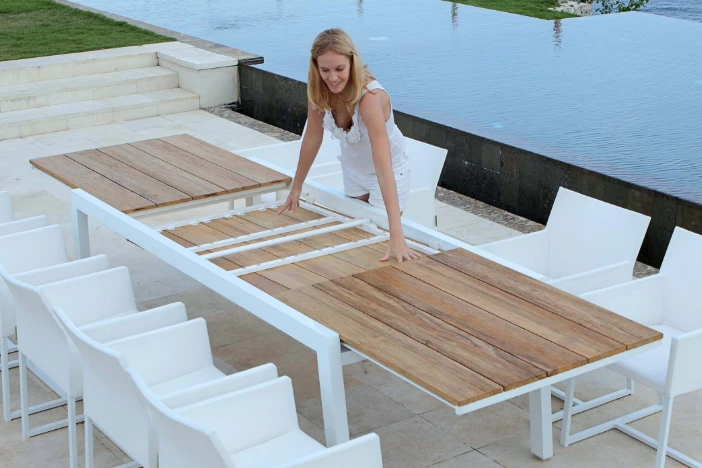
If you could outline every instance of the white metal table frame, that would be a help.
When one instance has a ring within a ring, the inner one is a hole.
[[[285,333],[315,351],[317,356],[326,443],[329,447],[349,440],[347,413],[342,366],[364,359],[368,359],[453,408],[459,416],[523,394],[529,394],[531,445],[532,453],[543,460],[553,457],[551,402],[551,385],[558,383],[659,346],[660,341],[634,349],[462,406],[453,405],[433,393],[340,341],[338,334],[236,276],[238,271],[228,272],[199,255],[195,252],[215,248],[210,244],[186,248],[160,234],[158,230],[194,223],[223,216],[214,214],[177,223],[169,223],[156,229],[149,227],[136,219],[163,213],[189,209],[194,206],[250,197],[250,192],[244,192],[193,202],[127,215],[80,189],[74,189],[70,195],[76,260],[90,255],[88,217],[93,219]],[[363,202],[346,197],[342,193],[310,180],[303,186],[303,196],[308,203],[329,207],[328,214],[337,215],[344,219],[361,219],[383,229],[389,228],[386,212]],[[462,248],[535,278],[541,275],[505,261],[470,245],[408,220],[402,220],[405,237],[439,250]],[[256,239],[257,234],[228,240],[231,245]],[[278,185],[256,190],[256,196],[281,189]],[[301,255],[286,259],[294,261],[304,260]],[[262,164],[284,173],[280,168],[261,162]],[[242,274],[258,270],[246,268]],[[255,205],[248,210],[260,209]],[[288,228],[291,233],[298,228]]]

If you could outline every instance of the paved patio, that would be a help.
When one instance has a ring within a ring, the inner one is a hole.
[[[460,417],[440,402],[366,361],[344,368],[351,437],[374,431],[380,436],[385,467],[421,468],[431,466],[443,468],[464,467],[633,467],[654,465],[655,451],[618,431],[611,431],[564,449],[558,445],[559,430],[554,431],[555,458],[543,463],[529,453],[527,397],[519,398]],[[179,301],[185,302],[190,316],[206,318],[214,352],[219,367],[228,374],[271,361],[278,366],[279,374],[292,377],[302,429],[320,441],[323,435],[315,353],[103,227],[91,223],[92,254],[107,253],[113,266],[129,266],[138,300],[143,308]],[[231,151],[280,141],[249,126],[287,140],[291,136],[238,116],[238,124],[202,110],[9,140],[0,141],[0,189],[10,191],[18,218],[46,213],[50,222],[61,224],[70,250],[72,242],[68,200],[69,188],[28,165],[28,159],[183,133],[187,133]],[[441,190],[440,198],[451,201],[452,205],[437,201],[438,229],[475,245],[536,230],[539,226]],[[0,422],[0,468],[29,467],[62,467],[68,464],[67,430],[63,429],[22,441],[19,420],[10,423]],[[670,444],[695,459],[702,459],[702,391],[675,398]],[[656,402],[654,393],[639,386],[637,394],[574,417],[574,432]],[[605,369],[579,379],[576,396],[584,400],[621,387],[625,379]],[[96,431],[98,439],[95,447],[96,467],[113,467],[129,461],[117,447]],[[30,374],[29,399],[33,403],[54,398],[49,389]],[[654,415],[632,425],[656,437],[660,415]],[[64,417],[61,407],[32,417],[32,425]],[[17,368],[11,371],[14,405],[19,405]],[[79,449],[82,455],[83,425],[79,426]],[[668,458],[667,467],[683,466]],[[456,206],[473,208],[473,214]],[[563,407],[554,398],[554,409]]]

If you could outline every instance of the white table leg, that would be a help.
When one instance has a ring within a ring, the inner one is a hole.
[[[324,424],[326,443],[327,447],[331,447],[349,440],[349,434],[346,401],[340,347],[340,343],[338,339],[331,341],[327,349],[318,351],[317,356]]]
[[[550,386],[546,386],[542,388],[529,393],[530,429],[531,450],[534,455],[543,460],[551,459],[553,456],[552,424],[551,419],[551,397]]]
[[[72,207],[71,209],[72,213],[72,223],[74,247],[74,260],[86,258],[90,256],[89,232],[88,225],[88,218],[86,214]]]

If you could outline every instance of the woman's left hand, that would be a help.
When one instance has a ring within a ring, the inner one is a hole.
[[[387,251],[384,257],[381,258],[380,261],[387,261],[393,254],[400,264],[403,260],[411,260],[420,258],[420,254],[409,248],[405,238],[402,234],[398,235],[394,235],[391,233]]]

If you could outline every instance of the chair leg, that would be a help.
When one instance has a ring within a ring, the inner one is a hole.
[[[27,383],[27,379],[26,358],[23,353],[19,350],[19,362],[20,392],[21,414],[22,437],[26,439],[30,437],[29,430],[29,413],[28,406]]]
[[[568,380],[565,395],[562,425],[560,443],[564,447],[568,447],[570,440],[569,441],[570,436],[572,416],[573,400],[574,395],[575,379],[572,378]]]
[[[78,468],[77,460],[78,456],[77,449],[77,432],[76,399],[75,397],[67,396],[68,422],[69,455],[69,468]]]
[[[2,369],[1,371],[2,375],[1,377],[2,381],[2,391],[3,417],[6,422],[11,422],[10,384],[9,379],[9,360],[8,339],[5,337],[0,337],[0,357]]]
[[[91,419],[86,415],[84,420],[85,436],[85,468],[94,468],[94,449],[93,428],[93,424]]]
[[[663,468],[665,464],[667,453],[667,448],[672,411],[673,399],[671,398],[663,397],[662,402],[663,410],[658,440],[656,463],[656,468]]]

